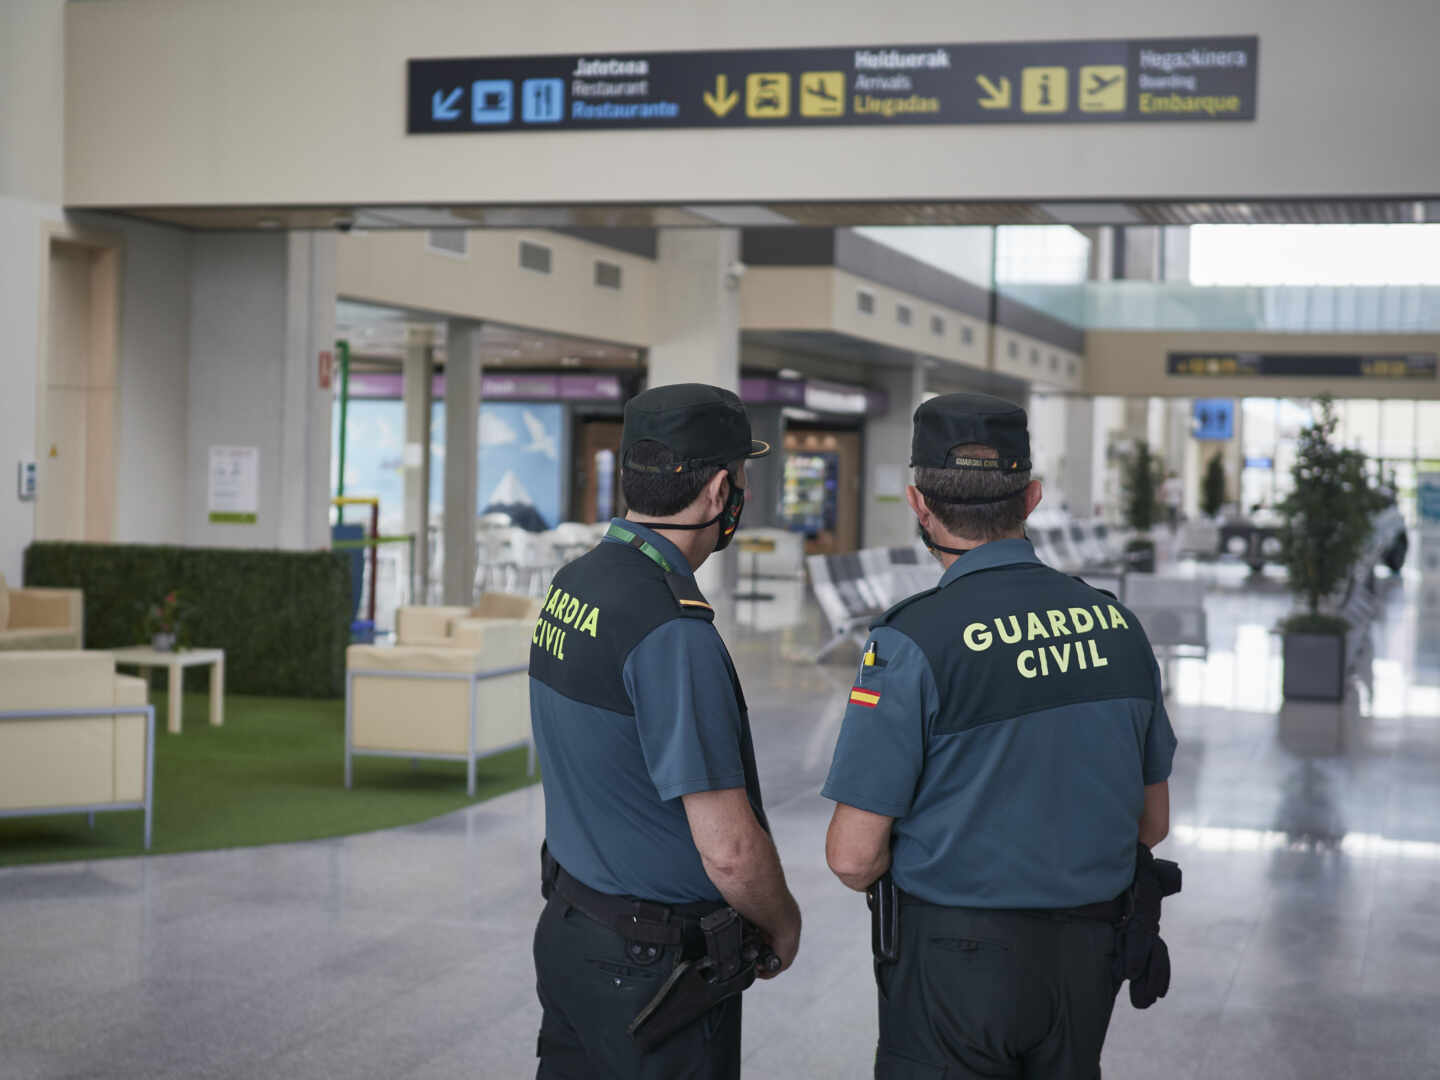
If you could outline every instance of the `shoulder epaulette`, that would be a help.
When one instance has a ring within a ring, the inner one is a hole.
[[[916,601],[940,592],[941,586],[938,585],[932,588],[912,595],[898,602],[873,621],[870,625],[872,629],[876,627],[888,624],[896,614]]]
[[[1078,575],[1071,575],[1074,580],[1089,588],[1118,602],[1119,598],[1115,593],[1107,589],[1101,588],[1093,585]]]
[[[700,591],[694,577],[668,572],[664,576],[667,584],[683,615],[714,621],[714,610]]]

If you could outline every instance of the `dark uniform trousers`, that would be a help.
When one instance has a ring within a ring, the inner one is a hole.
[[[879,969],[879,1035],[875,1073],[877,1080],[968,1080],[972,1078],[1024,1078],[1028,1080],[1098,1080],[1100,1055],[1118,987],[1112,973],[1115,927],[1102,921],[1024,912],[931,906],[906,897],[901,910],[898,960]]]
[[[674,966],[681,946],[658,948],[652,960],[645,948],[632,949],[618,934],[575,909],[557,894],[548,901],[535,932],[534,951],[538,993],[543,1010],[539,1039],[537,1080],[734,1080],[740,1076],[741,1024],[741,994],[730,998],[647,1054],[640,1053],[625,1028],[655,993]]]

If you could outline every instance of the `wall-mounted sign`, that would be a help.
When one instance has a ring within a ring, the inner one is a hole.
[[[1234,437],[1234,402],[1229,399],[1200,399],[1193,402],[1193,413],[1192,436],[1198,440],[1228,440]]]
[[[1406,378],[1436,378],[1437,354],[1343,354],[1204,352],[1169,352],[1167,356],[1167,375],[1231,377],[1238,376]]]
[[[1417,475],[1417,504],[1418,514],[1422,529],[1431,530],[1440,530],[1440,472],[1422,472]]]
[[[1258,37],[1224,37],[688,52],[564,55],[410,60],[408,74],[407,131],[412,134],[529,132],[648,128],[933,124],[993,124],[1251,120],[1256,114]]]
[[[259,447],[246,447],[211,446],[209,452],[209,521],[213,524],[253,524],[257,523],[259,483]]]

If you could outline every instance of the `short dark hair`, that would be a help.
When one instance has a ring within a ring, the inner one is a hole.
[[[1030,470],[1005,472],[1000,470],[917,467],[915,471],[915,485],[925,499],[926,506],[952,534],[968,539],[991,541],[1020,531],[1025,519],[1025,490],[1030,480]],[[998,459],[998,452],[993,448],[972,443],[951,448],[949,455],[986,459]],[[942,500],[992,498],[1014,492],[1012,497],[998,502],[975,505],[963,505]]]
[[[669,448],[654,440],[641,440],[632,447],[622,467],[621,482],[625,502],[630,509],[650,517],[668,517],[679,513],[692,504],[707,484],[722,470],[723,466],[708,466],[680,472],[661,472],[630,468],[632,464],[651,468],[674,464],[677,458]]]

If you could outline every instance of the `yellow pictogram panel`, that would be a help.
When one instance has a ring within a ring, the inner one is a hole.
[[[800,112],[802,116],[815,117],[834,117],[843,116],[845,112],[846,75],[842,70],[821,72],[804,72],[800,78]]]
[[[1079,105],[1082,112],[1124,112],[1126,105],[1126,68],[1122,65],[1089,65],[1080,67],[1079,81]]]
[[[750,73],[746,80],[746,115],[752,118],[766,119],[787,117],[790,113],[790,75],[786,73]]]
[[[1021,110],[1026,113],[1064,113],[1068,107],[1068,68],[1061,66],[1023,67],[1021,75]]]

